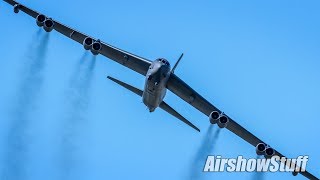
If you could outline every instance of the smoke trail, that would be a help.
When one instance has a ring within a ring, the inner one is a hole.
[[[88,58],[88,53],[86,52],[80,59],[74,71],[71,76],[68,89],[66,92],[67,107],[63,124],[62,141],[62,147],[61,151],[62,157],[61,166],[60,166],[62,174],[62,179],[70,179],[71,173],[79,158],[76,154],[78,144],[77,144],[79,133],[83,128],[83,124],[86,119],[86,115],[88,107],[89,99],[89,92],[91,85],[92,78],[96,60],[95,56],[92,56],[92,59]]]
[[[263,180],[264,178],[264,176],[265,172],[260,172],[254,171],[256,172],[253,172],[252,180]],[[257,155],[256,159],[260,159],[262,157],[258,156]],[[263,156],[262,158],[264,158]]]
[[[202,178],[201,174],[202,175],[204,164],[206,161],[208,155],[212,155],[211,154],[216,145],[217,140],[219,137],[220,132],[220,128],[218,129],[216,129],[215,133],[212,132],[214,127],[213,125],[210,125],[208,128],[204,138],[202,141],[200,146],[193,160],[189,171],[190,173],[189,179],[200,179]]]
[[[6,148],[4,156],[4,165],[1,179],[24,179],[25,175],[25,165],[28,148],[32,140],[29,136],[28,126],[31,120],[29,116],[36,108],[36,102],[43,83],[43,73],[49,39],[49,34],[43,34],[42,33],[40,28],[32,39],[32,44],[28,48],[19,74],[20,80],[13,102],[13,106],[10,112],[8,122],[9,120],[9,127],[6,139]]]

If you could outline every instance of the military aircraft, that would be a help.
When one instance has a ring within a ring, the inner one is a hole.
[[[286,157],[274,149],[251,133],[209,102],[203,97],[177,76],[174,72],[183,55],[183,53],[171,70],[170,62],[163,58],[160,58],[152,61],[125,51],[113,46],[93,37],[87,35],[65,25],[43,14],[37,12],[13,0],[3,0],[12,6],[15,13],[22,11],[34,18],[38,26],[43,28],[47,32],[54,30],[71,39],[83,45],[85,50],[90,50],[93,55],[102,55],[144,76],[145,76],[145,85],[143,90],[141,90],[114,78],[108,76],[109,79],[138,95],[141,96],[144,103],[148,108],[150,112],[152,112],[159,107],[174,116],[194,129],[200,131],[197,127],[187,120],[166,103],[163,100],[168,89],[172,92],[208,117],[211,124],[216,124],[221,128],[226,128],[249,143],[254,146],[257,154],[265,156],[266,159],[276,155],[280,157]],[[319,179],[304,169],[294,170],[292,174],[295,176],[299,173],[310,179]]]

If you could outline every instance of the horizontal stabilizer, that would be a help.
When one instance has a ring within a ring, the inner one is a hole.
[[[177,118],[191,127],[196,130],[200,132],[200,130],[194,125],[189,121],[186,119],[171,107],[163,101],[162,100],[159,107],[170,114]],[[139,89],[121,81],[109,76],[107,76],[107,78],[120,85],[140,96],[142,96],[143,92],[143,91]]]
[[[142,96],[143,92],[143,91],[128,84],[114,78],[109,76],[107,76],[107,78],[120,85],[131,91],[140,96]]]
[[[170,114],[174,116],[191,127],[199,132],[200,132],[200,129],[198,128],[189,121],[186,119],[171,107],[168,104],[163,101],[162,101],[159,107],[164,110]]]

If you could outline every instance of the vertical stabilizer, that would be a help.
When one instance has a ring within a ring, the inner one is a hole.
[[[184,54],[182,53],[177,61],[171,71],[173,74],[175,70],[178,65]]]

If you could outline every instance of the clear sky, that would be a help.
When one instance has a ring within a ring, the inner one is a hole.
[[[90,53],[85,53],[82,46],[55,32],[46,34],[36,26],[35,20],[23,13],[14,14],[11,6],[0,1],[1,46],[0,71],[0,179],[10,180],[71,179],[85,180],[92,179],[219,179],[305,179],[300,175],[295,178],[289,173],[210,173],[206,174],[201,172],[207,155],[221,155],[232,159],[241,154],[247,158],[256,158],[255,148],[224,128],[217,134],[217,127],[210,127],[208,118],[168,91],[165,101],[202,130],[200,134],[158,108],[154,113],[149,113],[143,104],[141,98],[106,79],[108,74],[143,89],[144,77],[102,56],[92,57]],[[173,64],[183,51],[185,55],[175,72],[180,77],[198,92],[244,127],[288,157],[296,157],[300,155],[309,155],[308,170],[319,177],[320,157],[319,148],[320,68],[320,2],[316,0],[302,1],[294,0],[272,1],[232,1],[228,0],[212,1],[145,1],[141,0],[131,1],[121,0],[117,1],[77,0],[34,1],[20,0],[24,4],[80,31],[93,36],[120,48],[151,60],[161,57],[167,58]]]

